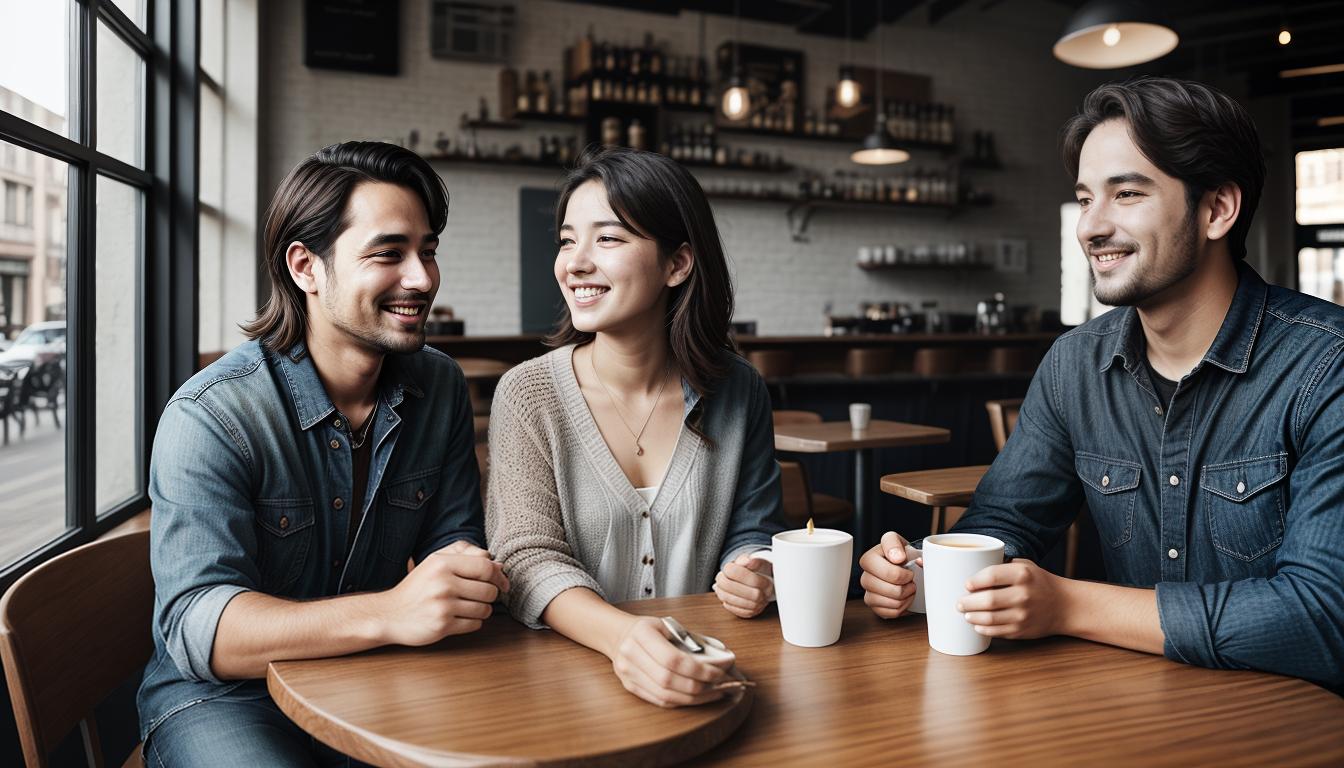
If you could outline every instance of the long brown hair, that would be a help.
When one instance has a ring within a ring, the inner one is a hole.
[[[626,148],[588,149],[565,180],[556,209],[556,232],[562,225],[569,200],[576,189],[591,180],[601,181],[613,211],[626,229],[657,244],[660,257],[667,258],[684,244],[689,245],[695,261],[689,279],[669,290],[665,324],[670,354],[680,374],[702,397],[709,394],[730,369],[728,353],[736,351],[728,333],[735,303],[732,284],[723,248],[710,205],[699,183],[683,166],[660,154]],[[545,341],[550,346],[591,342],[595,334],[575,329],[566,304],[555,330]]]
[[[381,142],[348,142],[327,146],[294,167],[279,186],[267,210],[262,254],[271,282],[271,295],[253,321],[239,325],[248,339],[259,339],[272,351],[283,352],[305,338],[307,323],[305,293],[292,281],[285,256],[291,243],[300,242],[330,267],[335,242],[349,225],[345,207],[351,192],[359,182],[386,182],[406,187],[417,194],[425,206],[428,223],[435,234],[441,233],[446,224],[449,196],[441,178],[423,158],[401,147]]]

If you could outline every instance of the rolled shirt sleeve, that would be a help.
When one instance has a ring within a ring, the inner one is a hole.
[[[432,553],[459,539],[485,548],[484,522],[480,494],[480,476],[475,454],[475,433],[473,417],[466,381],[459,368],[454,362],[451,395],[455,406],[451,412],[451,422],[443,427],[448,443],[444,455],[439,489],[434,498],[435,508],[421,527],[421,535],[416,546],[414,558],[417,563]]]
[[[151,520],[151,565],[155,586],[154,628],[184,678],[195,681],[222,682],[211,670],[210,661],[219,620],[226,606],[238,593],[256,589],[261,579],[256,563],[257,545],[253,511],[248,490],[250,479],[249,454],[238,427],[202,401],[183,398],[172,401],[164,411],[157,430],[150,472],[149,492],[153,505]]]
[[[774,534],[785,529],[779,467],[774,457],[774,434],[770,399],[763,380],[752,368],[750,374],[750,396],[745,423],[746,433],[742,454],[742,464],[738,476],[729,525],[721,550],[720,569],[741,555],[769,548]]]

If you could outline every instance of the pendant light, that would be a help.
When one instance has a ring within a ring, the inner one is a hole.
[[[743,79],[738,57],[738,50],[740,43],[740,17],[739,0],[735,0],[734,7],[736,32],[732,47],[733,58],[732,63],[732,71],[727,87],[722,95],[721,108],[723,115],[729,119],[735,121],[744,119],[750,113],[750,96]]]
[[[1057,59],[1074,66],[1093,69],[1110,69],[1131,66],[1154,60],[1172,51],[1179,42],[1179,36],[1162,17],[1140,0],[1093,0],[1077,11],[1067,24],[1064,32],[1054,46],[1053,53]]]
[[[852,108],[859,104],[861,99],[861,90],[859,84],[855,78],[853,68],[850,64],[846,63],[839,68],[839,79],[836,92],[836,100],[838,105],[847,109]],[[851,61],[850,40],[850,0],[846,0],[845,7],[845,62]]]
[[[860,149],[852,153],[851,160],[856,163],[867,165],[887,165],[905,162],[910,159],[909,153],[897,147],[887,129],[882,98],[883,60],[881,0],[876,0],[878,11],[876,18],[875,31],[877,38],[877,65],[875,71],[875,99],[874,103],[875,123],[873,132],[865,138]]]

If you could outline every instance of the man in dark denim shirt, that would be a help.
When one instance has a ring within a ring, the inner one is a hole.
[[[1243,263],[1246,233],[1265,177],[1258,138],[1246,113],[1228,97],[1196,83],[1153,79],[1100,87],[1065,129],[1064,151],[1082,211],[1077,234],[1091,265],[1099,300],[1124,306],[1066,333],[1052,346],[1028,390],[1017,427],[977,490],[972,505],[954,529],[999,537],[1012,561],[977,573],[958,607],[979,632],[992,637],[1029,638],[1065,633],[1208,667],[1263,670],[1301,677],[1339,690],[1344,681],[1344,308],[1268,284]],[[1110,584],[1067,580],[1035,566],[1086,503],[1097,524]],[[863,557],[866,600],[881,617],[901,615],[913,594],[902,540],[892,532]]]
[[[415,154],[388,144],[355,142],[327,147],[298,165],[283,181],[268,211],[264,251],[272,282],[271,300],[244,330],[252,338],[189,380],[167,404],[157,431],[151,469],[151,561],[155,583],[154,653],[139,691],[139,709],[148,765],[271,766],[349,764],[349,759],[315,742],[284,716],[267,694],[264,678],[270,660],[337,656],[388,644],[422,645],[479,628],[507,581],[485,551],[470,403],[461,369],[447,356],[424,347],[424,320],[440,282],[435,250],[447,217],[447,194],[437,174]]]

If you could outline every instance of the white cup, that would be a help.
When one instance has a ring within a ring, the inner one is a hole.
[[[835,643],[840,636],[848,590],[853,556],[853,538],[848,532],[831,529],[816,528],[810,535],[805,528],[782,532],[772,537],[772,550],[753,553],[751,557],[770,561],[773,565],[773,575],[780,622],[784,639],[791,644],[803,647],[822,647]]]
[[[991,639],[979,634],[956,608],[957,601],[967,594],[966,582],[984,568],[1003,563],[1004,542],[989,536],[966,533],[951,533],[931,536],[924,539],[922,552],[923,566],[924,607],[927,619],[929,643],[934,650],[951,655],[975,655],[988,649]]]
[[[854,431],[862,431],[867,429],[871,421],[871,405],[867,403],[851,403],[849,406],[849,415],[851,426]]]
[[[924,568],[916,562],[922,556],[922,552],[907,544],[906,549],[906,560],[902,567],[911,571],[914,577],[913,581],[916,590],[911,605],[907,608],[907,612],[926,614],[925,599],[924,574]]]

